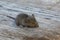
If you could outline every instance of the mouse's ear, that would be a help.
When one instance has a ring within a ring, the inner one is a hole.
[[[35,21],[35,17],[33,13],[32,16]]]
[[[33,16],[35,18],[34,14],[32,14],[32,18]]]

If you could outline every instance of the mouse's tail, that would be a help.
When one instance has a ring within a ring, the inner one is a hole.
[[[6,16],[8,17],[15,20],[16,19],[10,16]]]

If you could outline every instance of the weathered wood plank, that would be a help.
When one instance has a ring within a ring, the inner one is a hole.
[[[39,24],[39,28],[32,29],[30,28],[31,29],[24,28],[19,29],[23,31],[20,31],[22,35],[23,32],[23,34],[28,36],[32,36],[36,34],[38,37],[45,36],[46,36],[53,40],[54,38],[55,40],[60,38],[56,36],[59,35],[60,37],[60,13],[56,11],[46,10],[42,8],[40,9],[41,8],[37,8],[29,6],[24,6],[22,5],[18,6],[17,4],[4,2],[0,1],[0,14],[4,14],[2,15],[0,15],[0,23],[5,25],[9,25],[10,28],[10,26],[16,28],[14,27],[18,28],[14,22],[14,20],[9,18],[3,15],[8,15],[14,17],[15,18],[17,14],[19,14],[21,12],[27,12],[30,16],[33,12],[34,13],[37,20]],[[11,29],[13,29],[12,27]],[[18,29],[17,28],[17,30],[18,30]],[[16,31],[16,30],[15,29],[15,31]],[[14,31],[13,30],[13,32],[14,32]]]

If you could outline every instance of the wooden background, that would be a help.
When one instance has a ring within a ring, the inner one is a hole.
[[[21,36],[25,36],[36,37],[44,37],[50,40],[50,39],[53,40],[60,40],[59,36],[60,38],[60,10],[59,5],[60,7],[59,3],[60,3],[59,1],[55,2],[56,1],[56,0],[55,1],[53,0],[54,1],[54,2],[50,1],[53,2],[51,4],[48,2],[43,2],[43,0],[41,4],[40,1],[37,0],[37,4],[36,1],[29,0],[31,1],[27,0],[26,1],[20,0],[22,1],[16,0],[1,0],[0,3],[0,27],[1,25],[0,30],[1,28],[0,32],[0,36],[1,34],[0,39],[2,40],[6,40],[4,39],[9,40],[7,39],[12,40],[20,40],[21,39],[22,40],[24,38]],[[25,12],[30,15],[33,14],[34,14],[39,24],[39,28],[20,28],[16,26],[15,22],[16,21],[12,19],[8,17],[7,16],[7,15],[12,17],[15,18],[16,16],[17,15],[21,12]],[[47,3],[45,4],[42,3]],[[43,4],[43,5],[42,6],[42,4]]]

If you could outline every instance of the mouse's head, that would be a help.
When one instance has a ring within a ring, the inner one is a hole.
[[[39,27],[39,26],[34,16],[34,14],[31,15],[33,16],[31,16],[27,18],[26,18],[25,22],[27,26],[28,27],[32,28]]]

